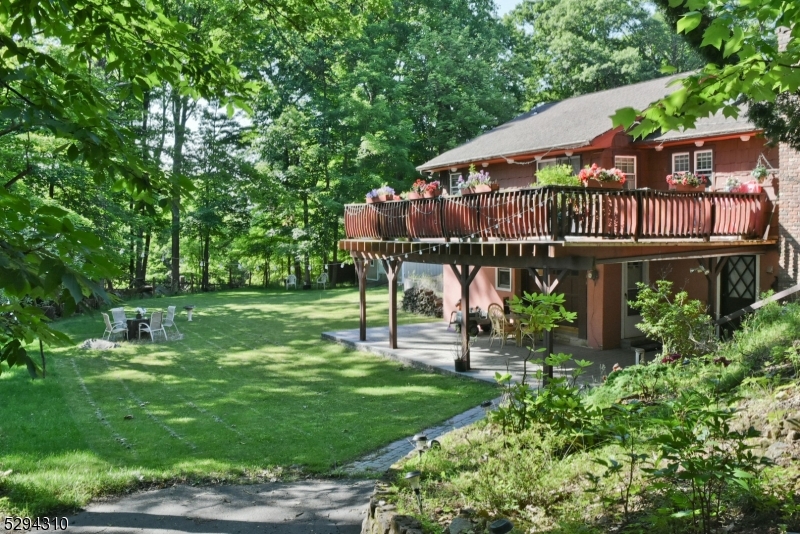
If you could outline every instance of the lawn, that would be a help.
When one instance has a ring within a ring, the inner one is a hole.
[[[198,306],[191,324],[182,313],[177,323],[185,338],[165,343],[123,343],[121,348],[102,352],[76,348],[84,339],[101,336],[104,327],[99,313],[59,321],[56,326],[71,336],[75,347],[48,349],[48,378],[31,382],[26,371],[16,368],[0,377],[0,472],[14,470],[0,481],[0,512],[33,515],[81,506],[97,495],[170,480],[244,480],[276,477],[290,467],[313,473],[328,473],[371,450],[461,412],[496,394],[490,385],[415,370],[369,354],[352,351],[320,339],[321,331],[358,328],[358,294],[351,289],[286,292],[245,290],[126,302],[129,317],[137,304],[153,309],[192,304]],[[368,291],[369,326],[385,325],[388,321],[386,288]],[[427,320],[398,312],[400,324]]]

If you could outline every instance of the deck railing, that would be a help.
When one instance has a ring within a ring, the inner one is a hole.
[[[746,238],[762,238],[768,213],[766,194],[714,192],[679,192],[642,189],[638,190],[617,190],[555,187],[541,187],[521,190],[417,200],[347,205],[345,209],[345,229],[347,238],[396,239],[474,238],[512,240],[537,239],[561,240],[567,237],[588,237],[627,239],[679,239],[736,236]]]

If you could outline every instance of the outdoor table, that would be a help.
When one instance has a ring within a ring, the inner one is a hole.
[[[135,318],[133,319],[127,319],[128,336],[128,340],[131,340],[134,336],[138,341],[140,338],[139,324],[149,324],[149,319],[143,318]]]
[[[194,305],[188,305],[183,307],[183,309],[187,311],[188,318],[188,322],[192,322],[192,314],[195,307]]]

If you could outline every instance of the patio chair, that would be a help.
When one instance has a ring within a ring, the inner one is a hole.
[[[114,308],[110,309],[111,315],[112,313],[113,320],[112,324],[120,326],[127,326],[127,318],[124,311],[124,307]]]
[[[164,328],[165,334],[166,336],[166,327],[174,328],[176,335],[180,336],[180,333],[174,320],[175,316],[176,306],[169,306],[167,309],[167,315],[164,319],[162,324]]]
[[[498,304],[494,303],[489,305],[488,312],[492,327],[490,343],[490,347],[491,347],[495,339],[500,339],[503,348],[507,337],[515,337],[516,335],[517,326],[511,324],[507,322],[502,306]]]
[[[293,286],[296,290],[297,286],[297,279],[295,275],[288,275],[286,279],[286,289],[288,290],[290,286]]]
[[[127,325],[112,324],[112,323],[107,313],[101,313],[104,319],[105,325],[105,330],[103,334],[102,339],[110,340],[112,335],[121,333],[125,333],[125,337],[127,340],[128,330]]]
[[[155,342],[155,334],[159,332],[163,334],[165,341],[167,340],[167,335],[162,323],[163,312],[160,311],[151,313],[150,324],[144,323],[139,324],[139,337],[141,337],[141,333],[144,332],[149,334],[151,338],[151,342]]]
[[[316,281],[318,288],[321,284],[322,285],[324,290],[325,289],[328,282],[328,275],[326,272],[322,272],[324,273],[320,274]]]

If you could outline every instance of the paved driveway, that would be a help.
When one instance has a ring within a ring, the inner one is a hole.
[[[368,480],[309,480],[300,482],[251,485],[196,487],[179,485],[164,489],[134,494],[114,501],[90,504],[85,511],[69,518],[69,533],[105,533],[109,534],[142,533],[174,534],[181,533],[219,533],[344,534],[359,534],[374,481]]]

